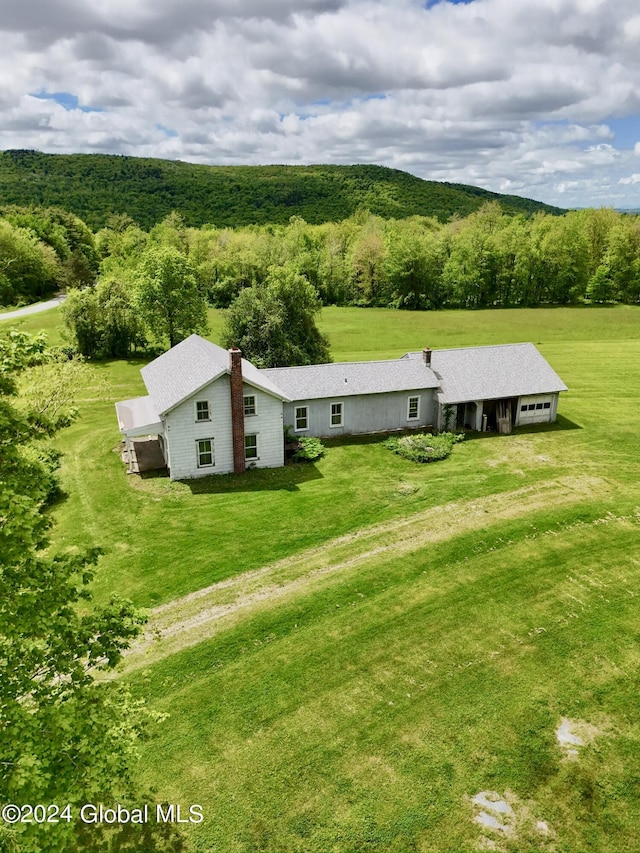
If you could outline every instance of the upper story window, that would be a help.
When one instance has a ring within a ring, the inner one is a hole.
[[[418,396],[412,396],[408,398],[407,420],[415,420],[419,419],[420,397]]]
[[[248,395],[244,397],[244,416],[251,416],[256,415],[256,400],[255,395]]]
[[[210,421],[210,414],[209,403],[206,399],[202,401],[196,401],[196,421]]]
[[[343,405],[340,401],[340,403],[331,403],[330,427],[339,427],[343,425]]]
[[[308,430],[308,406],[295,407],[295,431],[303,431]]]

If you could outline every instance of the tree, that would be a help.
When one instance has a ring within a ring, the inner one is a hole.
[[[242,290],[228,310],[222,343],[227,347],[238,346],[246,357],[260,367],[271,367],[303,365],[330,361],[328,340],[317,328],[315,318],[321,307],[317,292],[308,281],[290,266],[271,267],[265,282]]]
[[[588,294],[593,301],[604,302],[612,300],[634,303],[640,301],[640,230],[636,217],[620,217],[619,221],[611,227],[607,235],[606,248],[600,264],[595,271],[589,283]]]
[[[130,770],[137,740],[151,717],[123,686],[96,680],[97,671],[113,668],[132,638],[136,636],[143,619],[130,603],[113,597],[105,607],[91,607],[89,587],[98,555],[95,549],[84,554],[53,556],[47,550],[50,521],[42,511],[52,494],[54,456],[43,451],[42,441],[74,417],[70,403],[69,360],[46,350],[44,338],[13,332],[0,341],[0,661],[2,668],[0,690],[0,803],[70,803],[74,810],[71,822],[18,824],[12,829],[0,825],[0,847],[4,850],[77,849],[77,832],[84,831],[78,822],[78,806],[86,802],[131,802],[135,792]],[[29,377],[32,367],[38,373],[29,393],[17,399],[20,373]],[[46,397],[42,395],[44,372],[48,377]]]
[[[9,305],[14,304],[19,301],[32,302],[45,297],[58,289],[62,277],[62,271],[54,250],[25,229],[15,226],[0,218],[0,302]]]
[[[155,338],[168,339],[171,348],[193,332],[206,332],[207,324],[205,300],[198,287],[195,271],[189,260],[174,248],[166,246],[150,247],[143,255],[134,275],[134,303]]]
[[[361,229],[358,237],[352,246],[350,262],[354,289],[360,294],[362,299],[366,304],[373,305],[385,304],[383,293],[385,282],[384,275],[385,271],[384,266],[386,255],[386,249],[383,230],[383,222],[377,217],[370,216]]]
[[[138,312],[132,303],[127,287],[118,279],[107,275],[93,288],[70,291],[62,309],[63,320],[79,353],[90,358],[127,358],[135,347],[143,347],[146,343],[144,326]]]
[[[413,309],[438,308],[441,303],[440,281],[443,265],[441,247],[437,237],[431,230],[427,230],[418,222],[409,220],[391,222],[387,235],[387,255],[385,263],[385,269],[391,304],[395,307]]]

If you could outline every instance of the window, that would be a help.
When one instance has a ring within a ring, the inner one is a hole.
[[[330,427],[339,427],[343,425],[343,403],[332,403],[331,406]]]
[[[209,405],[209,401],[203,400],[205,401],[196,401],[196,421],[210,421]]]
[[[417,420],[419,417],[419,412],[420,396],[413,396],[408,398],[408,403],[407,420]]]
[[[196,441],[197,451],[197,464],[199,468],[204,467],[211,467],[215,465],[214,456],[214,441],[211,437],[207,439],[200,439]]]
[[[530,411],[535,410],[535,404],[528,404],[528,410]]]
[[[295,431],[301,431],[308,430],[308,406],[303,406],[301,407],[296,407],[295,412]]]
[[[254,435],[245,435],[245,460],[253,460],[258,459],[257,435],[253,434]]]
[[[541,402],[539,403],[537,403],[535,407],[538,410],[542,410],[543,408],[543,403]]]
[[[551,405],[550,402],[544,402],[543,407],[545,409],[550,409]]]
[[[256,415],[256,399],[254,395],[244,396],[244,416],[251,416]]]
[[[527,411],[528,406],[526,405],[528,404],[525,404],[521,405],[521,411],[523,412]]]

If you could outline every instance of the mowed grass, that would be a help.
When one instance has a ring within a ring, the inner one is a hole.
[[[82,394],[79,420],[56,439],[63,452],[62,483],[67,496],[55,509],[55,546],[78,548],[97,543],[105,550],[94,592],[101,601],[115,590],[144,606],[159,603],[369,525],[426,507],[512,489],[584,468],[606,475],[617,470],[620,480],[633,486],[638,470],[634,447],[636,392],[640,380],[637,341],[640,310],[625,306],[616,308],[475,312],[403,312],[374,309],[324,309],[322,323],[331,340],[334,359],[392,357],[427,343],[437,346],[533,339],[572,390],[561,398],[559,430],[539,430],[498,440],[484,437],[456,447],[452,458],[437,465],[417,466],[393,456],[374,438],[330,443],[329,451],[319,463],[280,470],[248,472],[244,477],[213,477],[190,484],[126,476],[116,449],[120,441],[113,402],[146,393],[139,372],[142,361],[114,362],[95,366],[96,383]],[[25,319],[23,327],[35,332],[42,316],[50,328],[56,311]],[[211,312],[212,329],[221,330],[220,312]]]
[[[67,497],[55,509],[57,548],[100,544],[105,551],[95,589],[100,600],[114,590],[144,605],[159,603],[385,521],[454,502],[462,511],[488,495],[502,495],[507,508],[510,494],[557,481],[559,500],[522,515],[489,514],[482,532],[461,527],[444,540],[400,553],[363,554],[358,538],[346,541],[355,562],[301,586],[284,600],[264,600],[220,624],[217,636],[126,676],[152,706],[171,715],[144,749],[139,773],[163,801],[203,804],[206,821],[187,830],[187,850],[466,850],[478,849],[639,850],[640,715],[637,704],[640,579],[640,448],[636,418],[640,373],[640,308],[615,308],[423,313],[327,308],[321,318],[336,360],[394,357],[409,349],[532,340],[571,389],[560,398],[560,421],[555,428],[531,428],[507,437],[478,437],[463,443],[442,463],[418,467],[384,450],[376,437],[331,443],[325,458],[313,465],[180,484],[126,477],[114,448],[118,441],[113,401],[144,393],[136,362],[98,366],[99,382],[83,394],[80,420],[59,437]],[[479,827],[470,797],[486,789],[508,799],[514,810],[511,836]],[[572,761],[559,748],[554,733],[563,716],[590,725],[591,738]],[[575,482],[575,501],[565,499]]]
[[[490,526],[482,536],[467,537],[396,560],[375,561],[284,607],[276,607],[156,666],[136,678],[135,689],[170,717],[144,751],[142,776],[164,800],[203,804],[207,820],[189,833],[188,850],[284,850],[474,850],[493,840],[500,849],[637,850],[640,715],[637,700],[640,527],[637,519],[612,518],[602,506],[591,523],[551,512],[515,524]],[[507,798],[517,815],[510,840],[475,825],[471,797],[487,789]],[[594,737],[574,762],[565,757],[554,736],[563,716],[593,726]],[[551,838],[535,830],[538,819],[548,823]]]

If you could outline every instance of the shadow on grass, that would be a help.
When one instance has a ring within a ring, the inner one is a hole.
[[[183,485],[187,486],[194,495],[268,491],[299,491],[299,484],[319,479],[323,477],[314,464],[309,462],[290,463],[281,468],[274,468],[250,469],[241,474],[221,474],[180,481]]]
[[[522,435],[535,434],[573,430],[583,430],[582,426],[559,414],[555,423],[548,424],[539,424],[515,427],[511,435]],[[470,432],[465,432],[465,441],[472,441],[505,438],[497,432]]]

